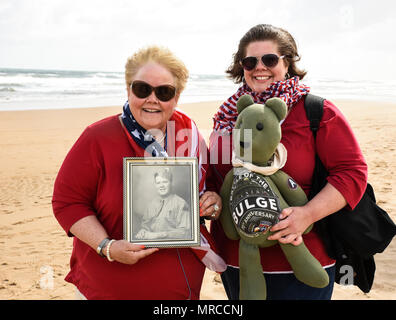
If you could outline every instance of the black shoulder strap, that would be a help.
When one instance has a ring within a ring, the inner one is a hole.
[[[323,110],[324,98],[311,94],[307,94],[305,99],[305,103],[304,105],[307,117],[307,118],[310,122],[310,126],[311,130],[312,131],[315,138],[316,138],[316,133],[319,128],[320,122],[322,118],[323,114]]]
[[[314,138],[316,141],[316,136],[323,114],[323,109],[324,99],[320,97],[311,94],[307,94],[305,98],[304,108],[305,108],[307,118],[310,122],[310,127]],[[330,227],[329,216],[315,222],[315,227],[323,242],[328,254],[331,258],[336,259],[340,249],[339,244],[334,238]],[[317,153],[315,155],[315,165],[313,173],[311,189],[307,199],[312,199],[315,195],[321,191],[327,182],[326,178],[328,174]],[[336,272],[339,272],[339,266],[336,264]]]
[[[324,99],[320,97],[311,94],[307,94],[305,100],[304,106],[306,113],[307,118],[310,122],[310,128],[313,134],[314,139],[316,139],[316,134],[319,128],[321,119],[323,115],[323,111]],[[315,155],[315,166],[313,175],[312,186],[309,196],[309,199],[311,199],[324,187],[327,182],[326,178],[328,174],[326,170],[317,153]]]

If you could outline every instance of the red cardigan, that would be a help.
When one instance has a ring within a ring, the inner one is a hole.
[[[329,101],[325,99],[323,117],[317,135],[316,145],[304,109],[304,97],[291,110],[281,126],[282,132],[282,137],[281,141],[288,151],[287,163],[282,170],[294,178],[308,195],[310,190],[315,162],[315,149],[329,173],[328,180],[345,198],[350,208],[354,208],[364,193],[367,181],[367,166],[357,141],[348,122],[339,110]],[[229,240],[225,235],[219,222],[212,223],[211,232],[216,241],[216,245],[227,264],[238,267],[238,241]],[[280,272],[291,271],[291,268],[279,246],[275,246],[261,249],[261,260],[264,272]],[[211,139],[210,151],[213,159],[214,154],[218,153],[218,164],[214,164],[219,183],[218,190],[221,186],[221,181],[232,167],[230,159],[222,163],[222,157],[227,158],[231,144],[229,137],[221,137],[216,141]],[[334,260],[330,259],[326,253],[322,241],[314,230],[303,236],[304,242],[313,255],[320,261],[323,266],[328,266],[334,263]]]
[[[117,239],[123,239],[123,157],[144,157],[144,150],[135,143],[124,130],[117,115],[109,117],[91,125],[84,131],[67,155],[58,174],[54,187],[53,200],[53,210],[56,218],[67,234],[71,236],[70,227],[81,218],[91,215],[95,215],[106,229],[110,238]],[[78,239],[74,237],[73,250],[70,262],[70,271],[65,280],[76,285],[80,292],[89,299],[189,299],[199,299],[205,267],[189,248],[177,249],[162,249],[132,265],[109,261],[101,257],[90,247]],[[176,124],[176,129],[188,127],[190,119],[176,110],[171,118]],[[188,289],[191,288],[191,296]]]

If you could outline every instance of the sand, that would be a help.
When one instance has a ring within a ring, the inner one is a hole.
[[[72,239],[67,237],[52,214],[51,202],[53,183],[60,166],[67,152],[86,126],[100,119],[120,112],[121,107],[0,112],[0,295],[0,299],[75,299],[74,286],[63,281],[69,269],[69,262],[72,246]],[[336,101],[336,105],[342,110],[353,128],[369,165],[369,180],[375,189],[378,203],[396,220],[396,199],[393,185],[395,181],[396,165],[394,159],[396,155],[396,103],[345,101]],[[370,293],[364,294],[356,287],[335,286],[333,299],[396,299],[396,241],[394,240],[384,253],[375,255],[377,269],[373,287]],[[212,122],[211,118],[219,105],[219,101],[181,105],[181,108],[195,120],[206,139],[211,132]],[[215,272],[206,271],[200,298],[218,300],[226,298],[220,278]]]

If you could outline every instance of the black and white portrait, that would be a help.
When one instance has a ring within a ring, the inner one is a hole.
[[[195,237],[196,221],[198,217],[194,209],[197,204],[195,197],[197,186],[193,184],[194,168],[190,163],[183,164],[182,162],[177,165],[157,164],[150,165],[144,164],[136,164],[130,167],[130,210],[131,216],[130,237],[130,241],[136,243],[157,243],[165,245],[176,246],[185,241],[193,241]]]

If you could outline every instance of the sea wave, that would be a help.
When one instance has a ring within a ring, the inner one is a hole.
[[[0,92],[15,92],[16,90],[15,88],[11,87],[0,87]]]
[[[122,105],[127,99],[124,72],[85,71],[53,70],[18,69],[0,68],[0,110],[11,110],[34,109],[68,107],[72,106],[81,107],[91,106]],[[311,87],[311,92],[329,99],[348,99],[396,101],[396,81],[391,82],[371,81],[360,81],[322,78],[318,79],[307,79],[302,82]],[[234,84],[226,75],[202,74],[191,74],[185,90],[181,96],[179,103],[196,102],[204,101],[225,100],[237,90],[238,85]]]

